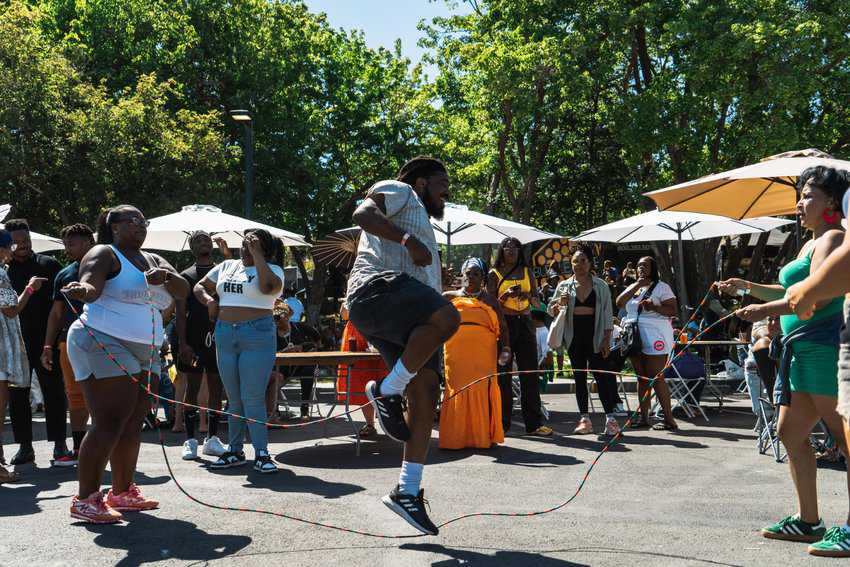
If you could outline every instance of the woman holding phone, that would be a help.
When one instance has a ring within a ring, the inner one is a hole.
[[[500,243],[494,267],[488,275],[487,292],[498,299],[507,323],[511,343],[502,349],[510,352],[520,372],[521,404],[526,433],[535,436],[552,436],[552,429],[542,424],[543,419],[537,369],[537,342],[535,328],[530,316],[530,306],[540,307],[536,281],[529,268],[522,252],[522,244],[515,238],[506,238]],[[499,365],[499,384],[501,392],[503,429],[506,433],[510,429],[513,401],[513,392],[511,384],[511,361],[504,366]]]

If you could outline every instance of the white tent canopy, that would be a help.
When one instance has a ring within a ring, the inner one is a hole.
[[[281,238],[285,246],[310,246],[301,235],[237,216],[225,213],[215,206],[197,204],[184,206],[180,212],[150,219],[148,234],[143,247],[147,249],[174,251],[188,250],[188,238],[191,233],[200,230],[206,231],[214,237],[222,237],[230,247],[236,248],[240,246],[246,230],[253,228],[267,230],[273,235]]]
[[[32,250],[37,253],[40,253],[65,249],[64,245],[60,239],[30,231],[30,235],[32,243]],[[6,204],[0,205],[0,221],[4,220],[8,215],[11,210],[11,205]],[[1,223],[0,228],[5,227]]]
[[[723,236],[766,232],[794,222],[789,220],[767,217],[751,218],[740,221],[726,217],[706,214],[657,210],[637,215],[585,231],[570,240],[582,241],[624,243],[655,241],[677,241],[679,261],[677,272],[678,288],[678,298],[683,308],[688,302],[684,279],[684,258],[682,252],[682,241],[692,241]]]

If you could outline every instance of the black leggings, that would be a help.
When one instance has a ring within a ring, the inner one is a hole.
[[[526,315],[513,316],[509,315],[506,318],[510,336],[510,346],[519,371],[533,371],[538,369],[537,360],[537,353],[536,332],[530,317]],[[519,374],[521,390],[521,406],[526,432],[533,432],[541,426],[543,420],[537,372],[528,372]],[[511,382],[510,367],[499,366],[499,383],[502,402],[502,419],[504,432],[510,429],[513,401],[513,392]]]
[[[43,395],[45,416],[48,441],[56,443],[64,442],[67,437],[67,404],[63,378],[59,369],[58,354],[54,354],[53,370],[47,370],[42,366],[40,360],[42,339],[32,338],[26,343],[29,366],[35,371]],[[33,440],[32,423],[32,414],[30,402],[30,388],[13,388],[9,387],[9,412],[15,440],[20,445],[26,447],[31,446]]]
[[[568,353],[573,371],[578,407],[581,414],[588,414],[589,395],[587,383],[587,371],[582,369],[592,368],[590,369],[608,370],[608,362],[601,354],[593,352],[592,337],[585,338],[574,337]],[[593,376],[596,383],[600,399],[606,414],[614,413],[619,397],[617,391],[617,384],[615,374],[593,372]]]

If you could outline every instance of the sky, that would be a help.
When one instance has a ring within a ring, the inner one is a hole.
[[[303,0],[311,12],[325,12],[332,28],[357,29],[364,31],[367,45],[373,48],[382,46],[391,50],[396,39],[401,39],[403,55],[409,58],[413,64],[420,62],[424,50],[416,45],[423,34],[416,28],[422,18],[429,21],[435,17],[447,16],[454,13],[444,0],[433,2],[426,0]],[[457,13],[466,13],[471,10],[465,2],[458,1]],[[425,66],[425,73],[432,79],[436,74],[436,69],[432,66]]]

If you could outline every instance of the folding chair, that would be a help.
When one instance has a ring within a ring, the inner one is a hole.
[[[774,458],[777,463],[783,462],[786,456],[777,433],[778,412],[771,401],[763,397],[759,397],[759,412],[757,417],[756,430],[758,434],[757,443],[759,454],[767,454],[768,449],[772,450]]]
[[[668,385],[672,399],[676,402],[672,409],[681,408],[688,418],[695,418],[698,412],[707,422],[711,422],[696,398],[695,393],[701,383],[705,383],[707,378],[703,377],[684,379],[679,370],[674,363],[670,363],[668,358],[669,369],[675,376],[666,376],[664,378]],[[660,405],[656,399],[652,412],[657,416],[661,411]],[[671,358],[675,355],[671,353]]]
[[[312,416],[315,411],[319,418],[326,417],[322,415],[320,407],[321,403],[318,398],[318,389],[319,367],[317,364],[313,371],[313,382],[310,394],[308,399],[303,399],[300,394],[300,379],[305,378],[309,378],[309,376],[288,376],[278,390],[280,395],[277,404],[279,408],[282,403],[288,416],[290,409],[290,404],[297,407],[305,403],[308,407],[308,415]],[[287,385],[299,380],[299,390],[298,398],[290,400],[285,392]],[[334,401],[327,415],[334,409],[336,402]]]

